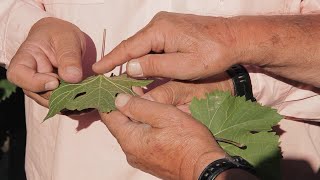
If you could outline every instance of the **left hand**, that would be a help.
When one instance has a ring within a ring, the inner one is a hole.
[[[119,94],[116,99],[115,103],[118,111],[114,111],[108,114],[101,113],[102,120],[118,141],[121,147],[126,155],[128,163],[134,167],[164,179],[197,179],[205,166],[214,160],[222,158],[226,156],[226,154],[217,143],[209,130],[204,125],[187,114],[181,111],[174,106],[163,104],[124,94]]]
[[[26,39],[21,45],[11,61],[7,71],[7,79],[23,89],[25,94],[42,106],[48,107],[48,98],[50,97],[51,91],[59,86],[59,78],[70,83],[77,83],[82,80],[84,71],[82,59],[87,48],[86,47],[87,40],[85,35],[76,25],[60,19],[48,17],[40,20],[33,25]]]

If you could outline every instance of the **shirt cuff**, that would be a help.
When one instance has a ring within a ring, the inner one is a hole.
[[[5,66],[7,68],[12,58],[22,43],[26,38],[32,26],[39,20],[46,17],[50,17],[50,14],[44,11],[43,7],[40,4],[23,1],[16,1],[8,10],[8,12],[2,17],[0,17],[0,64]]]
[[[278,110],[278,113],[284,116],[295,118],[303,120],[320,121],[320,113],[319,109],[320,105],[320,96],[317,89],[312,86],[300,83],[286,79],[265,71],[257,66],[249,65],[245,65],[246,68],[250,76],[252,87],[253,94],[259,103],[263,105],[272,107]]]

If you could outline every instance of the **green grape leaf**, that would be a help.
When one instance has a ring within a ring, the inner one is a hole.
[[[4,100],[9,97],[10,97],[10,95],[16,91],[16,86],[8,81],[9,80],[3,79],[1,80],[0,81],[0,102]]]
[[[245,145],[247,148],[240,148],[232,144],[221,141],[218,141],[220,145],[228,154],[241,156],[254,166],[260,179],[280,179],[280,161],[281,157],[279,145],[279,137],[272,131],[272,127],[276,125],[283,118],[276,111],[275,109],[263,106],[255,102],[246,101],[244,97],[234,97],[228,92],[215,91],[215,92],[207,94],[205,99],[200,99],[194,98],[191,103],[190,108],[193,117],[197,119],[207,126],[216,138],[230,140]]]
[[[44,120],[54,116],[62,110],[66,109],[71,110],[76,110],[80,111],[85,109],[92,108],[98,109],[101,112],[109,112],[115,109],[114,101],[118,93],[125,93],[135,95],[135,94],[132,90],[132,86],[142,87],[146,86],[152,82],[152,80],[138,80],[129,78],[125,75],[118,76],[108,77],[101,75],[96,76],[92,76],[84,80],[80,83],[76,84],[70,84],[62,81],[58,88],[54,90],[49,100],[49,111],[47,115]]]

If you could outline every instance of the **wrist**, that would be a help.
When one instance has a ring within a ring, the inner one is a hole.
[[[220,146],[213,145],[213,146],[207,148],[201,149],[197,148],[193,150],[189,150],[187,154],[185,154],[183,160],[180,165],[180,171],[178,180],[179,179],[190,180],[197,179],[205,167],[209,164],[214,160],[223,158],[227,156],[227,155]]]
[[[219,180],[236,179],[243,180],[247,180],[256,179],[255,175],[256,173],[253,166],[248,162],[244,159],[239,156],[227,156],[227,157],[212,161],[209,165],[207,165],[201,173],[198,179],[199,180],[213,180],[211,179]]]
[[[230,19],[235,28],[237,40],[237,50],[239,59],[237,60],[237,64],[254,64],[259,65],[268,64],[268,61],[273,58],[272,36],[277,37],[274,29],[270,31],[272,24],[270,21],[265,20],[266,16],[238,16],[230,18]]]
[[[241,54],[238,64],[256,64],[256,65],[269,67],[276,66],[288,66],[288,63],[293,64],[292,60],[299,59],[299,62],[306,58],[306,50],[319,53],[319,46],[315,45],[316,40],[312,37],[318,38],[317,33],[311,30],[316,30],[314,27],[319,21],[317,16],[291,15],[280,15],[276,16],[238,16],[230,18],[230,20],[234,27],[236,34],[238,52]]]
[[[216,160],[224,158],[230,155],[227,154],[227,153],[222,150],[223,151],[216,153],[218,152],[211,152],[205,153],[200,156],[196,162],[194,166],[193,173],[193,178],[191,179],[198,179],[203,170],[212,162]]]

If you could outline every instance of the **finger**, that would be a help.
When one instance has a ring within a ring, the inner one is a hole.
[[[189,114],[190,116],[191,112],[189,107],[190,105],[190,103],[186,103],[188,104],[178,105],[177,107],[178,109],[185,113]]]
[[[206,93],[209,93],[215,90],[226,91],[230,91],[233,95],[233,84],[230,78],[227,73],[223,73],[196,81],[191,82],[171,81],[164,84],[153,89],[142,96],[142,98],[166,104],[171,104],[176,106],[191,102],[194,97],[200,98],[204,97]]]
[[[132,88],[133,92],[137,94],[139,96],[140,96],[144,95],[144,92],[142,88],[140,87],[133,86]]]
[[[201,78],[206,76],[207,72],[208,71],[204,71],[203,65],[201,61],[192,57],[191,54],[185,53],[171,53],[167,54],[149,54],[134,60],[128,62],[126,70],[127,70],[127,74],[133,77],[161,77],[177,79],[184,80],[193,80]]]
[[[36,93],[30,92],[32,91],[23,90],[25,95],[32,99],[40,105],[47,108],[49,107],[49,100]]]
[[[103,122],[107,127],[113,136],[120,141],[126,138],[126,133],[123,132],[129,132],[134,128],[138,125],[137,124],[133,122],[127,117],[120,112],[118,111],[113,111],[109,113],[100,113],[101,118]]]
[[[142,123],[147,124],[148,124],[153,127],[163,127],[167,125],[170,121],[175,120],[175,117],[180,115],[179,114],[181,113],[178,109],[173,106],[150,101],[141,98],[135,97],[130,96],[132,95],[124,94],[119,94],[116,99],[115,102],[117,109],[122,113],[131,119],[133,119]]]
[[[20,50],[24,51],[21,55],[20,57],[22,57],[22,54],[26,54],[24,56],[25,58],[27,54],[35,59],[37,65],[37,69],[36,69],[38,73],[51,73],[53,72],[53,68],[52,64],[46,55],[43,51],[43,50],[35,46],[30,46],[28,47],[24,47]],[[25,59],[20,58],[19,61],[25,61]],[[18,53],[20,53],[19,51]]]
[[[113,70],[116,66],[121,65],[128,61],[142,56],[147,54],[151,52],[151,51],[158,52],[162,51],[164,47],[164,38],[158,33],[152,33],[145,28],[133,36],[128,39],[123,41],[117,46],[108,54],[99,61],[93,65],[93,69],[96,73],[101,74]]]
[[[197,85],[174,81],[170,81],[170,82],[164,84],[153,89],[142,96],[142,98],[152,101],[155,101],[161,103],[174,105],[175,106],[185,104],[186,102],[190,102],[194,96],[198,93],[199,89]]]
[[[59,83],[58,79],[48,73],[38,73],[37,71],[38,67],[37,66],[37,62],[35,58],[29,54],[17,54],[12,60],[8,68],[7,75],[8,80],[20,87],[29,91],[36,92],[40,92],[45,91],[52,90],[58,87]]]
[[[53,44],[56,54],[55,53],[57,63],[58,65],[58,73],[61,78],[65,81],[71,83],[77,83],[81,81],[82,79],[83,74],[82,63],[82,52],[85,52],[85,44],[84,37],[78,33],[68,33],[64,34],[59,35],[61,36],[56,36],[53,40]]]

